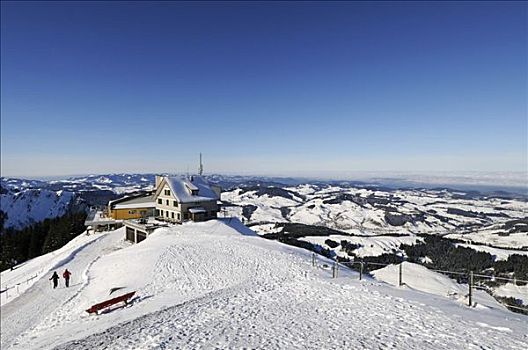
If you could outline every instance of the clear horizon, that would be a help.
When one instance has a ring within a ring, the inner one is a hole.
[[[528,172],[528,24],[528,4],[516,2],[310,2],[303,3],[289,2],[8,2],[1,2],[1,176],[30,178],[82,174],[185,172],[195,170],[199,151],[203,153],[208,173],[272,174],[308,174],[317,175],[362,172]]]
[[[512,190],[517,193],[528,194],[528,172],[422,172],[394,172],[383,171],[379,172],[363,172],[329,173],[324,175],[304,174],[280,174],[230,173],[205,173],[206,176],[215,175],[226,176],[257,177],[275,179],[291,179],[311,181],[348,181],[371,182],[390,186],[409,186],[413,187],[420,186],[444,186],[462,189],[497,189]],[[48,181],[59,181],[74,178],[81,178],[89,176],[126,175],[149,175],[160,174],[185,175],[185,173],[170,172],[138,173],[102,173],[98,174],[92,173],[49,176],[35,176],[25,177],[21,176],[5,177],[18,179]],[[188,174],[198,174],[191,170]]]

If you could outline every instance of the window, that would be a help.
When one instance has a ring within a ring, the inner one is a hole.
[[[174,207],[178,207],[178,205],[177,201],[173,201],[173,205]]]
[[[166,214],[167,219],[169,216],[169,212],[168,211],[165,212]]]
[[[131,210],[127,212],[129,213],[127,214],[136,214],[136,210]]]
[[[170,190],[166,189],[165,188],[164,193],[165,195],[170,196]]]
[[[180,220],[181,220],[181,218],[180,213],[177,213],[177,219]]]
[[[166,205],[169,206],[169,200],[167,198],[166,203]]]
[[[160,198],[158,198],[158,204],[162,204],[162,199]]]
[[[160,216],[160,212],[157,208],[155,211],[155,215],[158,216]]]
[[[145,232],[138,231],[136,232],[136,236],[137,238],[136,243],[138,243],[146,239],[146,235],[147,236]]]
[[[159,212],[159,216],[162,217],[163,217],[163,210],[160,210]]]
[[[174,219],[175,215],[174,217],[174,212],[171,212],[171,218]]]

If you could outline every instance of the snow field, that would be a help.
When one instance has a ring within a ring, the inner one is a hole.
[[[369,279],[358,281],[355,273],[340,270],[340,278],[332,279],[329,271],[311,266],[311,252],[260,238],[235,219],[180,225],[159,229],[140,244],[132,245],[123,242],[123,229],[104,234],[92,244],[84,245],[65,265],[77,278],[69,289],[52,290],[46,277],[39,280],[21,296],[2,307],[2,349],[54,348],[65,349],[154,349],[235,348],[287,349],[398,348],[414,349],[493,348],[524,349],[528,338],[528,318],[496,307],[479,309],[469,308],[448,299],[408,288],[397,288]],[[109,298],[110,288],[124,287],[111,296],[135,290],[139,296],[130,307],[117,309],[97,316],[89,316],[84,310],[92,304]],[[323,258],[318,258],[321,263],[332,264]]]
[[[97,349],[101,348],[124,349],[130,348],[143,349],[247,348],[266,349],[328,349],[361,348],[369,349],[390,348],[421,349],[427,348],[440,349],[476,348],[493,349],[498,348],[521,349],[525,347],[526,334],[523,321],[513,327],[514,320],[505,320],[484,310],[477,311],[454,307],[450,302],[433,298],[429,295],[415,293],[410,299],[396,295],[385,286],[370,282],[356,283],[307,278],[279,283],[260,283],[246,284],[212,293],[202,298],[195,299],[137,319],[81,340],[61,345],[57,349]]]

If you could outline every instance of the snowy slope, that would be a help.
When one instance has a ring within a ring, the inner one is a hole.
[[[508,283],[498,287],[494,290],[494,294],[498,296],[505,297],[512,297],[523,301],[523,304],[528,304],[528,284],[524,285],[517,285],[512,283]]]
[[[42,221],[48,218],[54,218],[65,214],[75,197],[74,193],[63,191],[55,191],[35,189],[28,189],[18,192],[9,192],[5,194],[0,194],[0,210],[7,214],[7,218],[4,224],[5,228],[11,227],[16,229],[20,229],[33,223]]]
[[[370,279],[359,281],[354,273],[343,273],[339,279],[332,279],[328,270],[311,266],[310,252],[260,238],[235,220],[219,220],[202,223],[192,223],[159,229],[140,244],[134,245],[123,242],[123,229],[92,236],[80,236],[61,252],[33,260],[13,271],[2,271],[1,279],[13,283],[24,278],[24,273],[43,269],[48,271],[21,295],[1,307],[2,349],[59,348],[109,349],[186,348],[380,348],[390,347],[411,349],[493,348],[524,349],[528,338],[528,317],[513,314],[497,304],[485,309],[468,308],[447,298],[404,288],[397,288]],[[138,297],[131,307],[117,309],[99,316],[89,316],[84,310],[92,304],[109,298],[110,288],[123,287],[112,296],[136,289]],[[52,290],[47,279],[54,269],[61,271],[66,267],[73,273],[72,287]]]
[[[462,285],[457,283],[453,280],[439,273],[430,270],[423,266],[405,261],[402,266],[402,282],[405,287],[410,288],[432,294],[450,298],[464,304],[468,304],[468,285]],[[399,266],[395,265],[389,265],[389,266],[373,271],[372,274],[377,280],[383,281],[395,286],[399,286]],[[496,307],[496,300],[484,291],[473,289],[473,303],[480,307]]]

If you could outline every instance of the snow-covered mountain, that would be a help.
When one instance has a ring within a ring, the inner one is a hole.
[[[66,191],[54,191],[42,189],[23,189],[16,192],[8,190],[4,193],[0,194],[0,211],[3,212],[3,228],[11,228],[20,229],[37,222],[43,221],[44,219],[53,218],[63,215],[77,203],[76,198],[74,193]]]
[[[476,307],[467,307],[463,301],[448,295],[449,290],[459,288],[449,280],[437,279],[432,290],[424,291],[408,279],[408,286],[397,287],[369,278],[359,281],[355,272],[342,268],[338,278],[333,278],[328,266],[333,262],[321,257],[313,267],[312,258],[308,251],[258,237],[234,218],[200,223],[190,223],[158,229],[140,244],[133,245],[124,241],[124,229],[93,235],[81,235],[59,250],[34,259],[11,271],[1,272],[2,285],[16,286],[1,294],[2,349],[120,349],[243,348],[331,349],[357,348],[455,349],[476,347],[490,349],[525,349],[528,332],[528,317],[509,312],[482,291],[475,291]],[[113,309],[98,316],[88,315],[85,310],[92,304],[135,290],[138,294],[130,307]],[[48,279],[53,271],[62,272],[67,267],[73,274],[70,287],[53,290]],[[388,269],[379,274],[380,280],[389,280],[393,273]],[[433,273],[422,277],[422,284],[437,276]]]
[[[109,175],[93,175],[82,177],[78,177],[61,180],[44,181],[8,178],[1,178],[0,185],[0,211],[8,218],[4,220],[3,228],[10,228],[21,229],[33,223],[63,215],[70,209],[83,203],[87,205],[103,205],[114,199],[127,193],[150,190],[154,187],[154,175],[120,174],[111,174]]]

